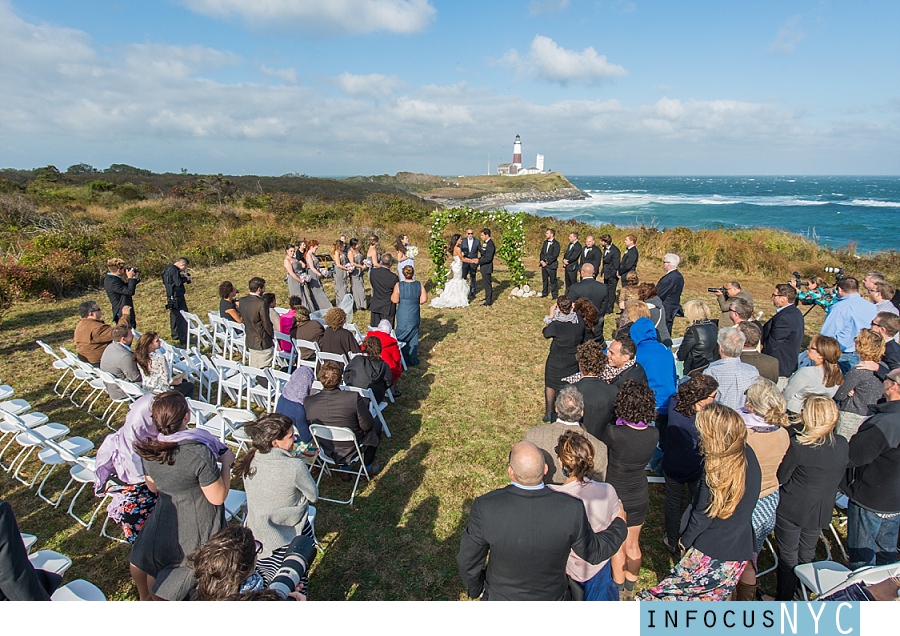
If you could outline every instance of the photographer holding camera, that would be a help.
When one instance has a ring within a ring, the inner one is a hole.
[[[743,298],[753,303],[753,298],[749,291],[742,290],[740,283],[736,281],[731,281],[726,283],[720,288],[708,288],[709,292],[716,294],[721,314],[718,325],[720,329],[722,328],[734,326],[734,322],[730,314],[730,300],[736,298]]]
[[[136,285],[140,282],[139,271],[136,267],[126,265],[124,260],[117,258],[112,258],[107,261],[108,272],[104,278],[104,287],[111,303],[113,320],[116,324],[122,316],[122,307],[127,306],[131,307],[130,324],[132,328],[136,328],[136,321],[133,302],[133,297],[136,290]]]
[[[166,308],[170,313],[170,327],[172,340],[178,342],[180,347],[185,347],[187,340],[187,322],[180,312],[188,310],[185,299],[185,284],[191,284],[191,275],[185,271],[190,262],[185,257],[181,257],[165,268],[162,274],[162,280],[166,290],[167,299]]]
[[[818,276],[811,276],[805,284],[801,279],[799,272],[793,272],[794,279],[789,282],[794,288],[798,290],[797,298],[801,304],[810,305],[814,304],[819,306],[827,313],[836,300],[833,288],[829,287],[824,279]],[[806,291],[800,289],[800,287],[807,287]]]

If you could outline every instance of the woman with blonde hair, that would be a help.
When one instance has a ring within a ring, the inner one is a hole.
[[[740,413],[747,427],[748,435],[747,443],[754,450],[761,468],[762,482],[758,500],[753,512],[752,523],[755,540],[754,558],[746,567],[737,586],[734,600],[755,600],[756,588],[756,559],[767,536],[774,530],[777,506],[780,498],[777,471],[790,443],[787,427],[790,423],[785,411],[785,399],[774,383],[764,378],[760,378],[747,389],[745,405]]]
[[[731,595],[746,564],[752,558],[754,545],[751,519],[761,485],[761,472],[755,453],[746,443],[747,429],[741,417],[731,408],[712,402],[697,413],[696,426],[700,436],[699,446],[704,458],[704,470],[681,542],[687,551],[663,582],[641,594],[641,600],[725,600]]]
[[[711,322],[711,311],[708,305],[701,300],[691,300],[684,304],[684,315],[690,325],[685,331],[682,343],[677,352],[677,358],[684,362],[682,374],[687,375],[693,370],[702,369],[719,358],[719,352],[717,340],[718,332],[716,325]]]
[[[807,349],[807,355],[813,366],[800,367],[791,377],[784,389],[783,394],[786,400],[787,411],[792,414],[798,414],[807,395],[814,394],[820,394],[833,397],[844,379],[838,364],[841,354],[841,350],[838,341],[830,337],[817,334],[812,337]]]
[[[873,371],[855,366],[847,374],[834,396],[840,410],[836,433],[850,440],[868,414],[868,405],[876,403],[883,393],[883,383]],[[864,327],[855,339],[856,350],[861,362],[870,362],[879,363],[885,351],[885,343],[881,335],[872,329]]]
[[[567,477],[562,485],[549,485],[551,489],[582,500],[593,532],[600,532],[606,529],[616,517],[622,507],[614,487],[607,483],[594,481],[590,477],[594,470],[594,448],[585,436],[575,431],[567,431],[559,437],[555,452]],[[610,560],[592,566],[570,550],[566,568],[566,574],[583,588],[585,601],[619,601],[619,591],[611,576]]]
[[[646,303],[640,300],[625,300],[623,311],[618,318],[617,325],[616,336],[621,333],[628,334],[631,325],[639,319],[644,318],[650,319],[650,311]]]
[[[632,270],[625,275],[623,282],[623,286],[619,293],[618,301],[620,310],[624,310],[624,303],[628,300],[636,299],[638,295],[636,288],[640,283],[639,277],[636,271]]]
[[[838,418],[838,406],[828,395],[812,394],[804,399],[801,415],[802,429],[792,440],[777,472],[780,485],[780,500],[777,509],[775,531],[779,557],[776,600],[789,601],[794,598],[797,582],[794,566],[813,561],[820,531],[830,524],[837,490],[849,462],[849,442],[833,432]]]

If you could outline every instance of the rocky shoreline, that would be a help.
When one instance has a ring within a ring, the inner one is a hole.
[[[545,191],[534,189],[516,192],[497,193],[475,198],[435,198],[431,200],[446,208],[469,207],[479,210],[497,209],[521,203],[546,202],[565,200],[584,200],[590,196],[577,188],[561,188]]]

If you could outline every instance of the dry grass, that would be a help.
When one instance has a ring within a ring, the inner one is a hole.
[[[360,493],[352,507],[320,503],[316,528],[327,551],[317,559],[312,576],[313,599],[459,599],[465,597],[454,559],[473,498],[506,483],[505,466],[508,451],[543,415],[543,366],[549,345],[539,336],[549,303],[538,299],[512,299],[505,267],[495,273],[495,305],[489,308],[476,304],[464,310],[422,310],[420,367],[411,368],[402,379],[403,396],[386,411],[394,437],[384,440],[377,455],[385,470]],[[50,303],[33,302],[18,304],[7,315],[0,333],[0,377],[39,410],[99,445],[108,430],[50,391],[57,377],[33,341],[39,338],[54,346],[71,347],[78,301],[96,297],[104,309],[109,306],[102,291]],[[112,599],[136,598],[128,573],[128,548],[99,538],[98,528],[85,532],[61,509],[51,509],[21,484],[0,473],[0,491],[16,510],[22,531],[38,535],[37,549],[53,548],[75,559],[66,579],[85,578],[99,585]],[[217,307],[216,287],[228,278],[244,289],[250,276],[263,275],[283,306],[286,294],[279,252],[248,258],[218,268],[196,269],[186,302],[199,315]],[[639,585],[653,585],[672,566],[669,555],[662,547],[662,486],[652,486],[652,508],[642,535],[644,562]],[[161,282],[155,278],[141,283],[136,301],[139,329],[159,331],[168,338],[168,321]],[[705,287],[719,285],[730,276],[719,269],[687,271],[685,298],[713,299]],[[768,302],[772,282],[759,275],[739,275],[769,316],[773,311]],[[644,258],[638,272],[649,281],[663,274],[659,260]],[[404,223],[396,229],[424,247],[424,227]],[[426,281],[430,273],[426,249],[420,249],[417,277]],[[345,492],[346,484],[325,479],[322,493]],[[532,286],[541,282],[535,259],[526,260]],[[809,332],[818,329],[822,311],[815,309],[808,323]],[[309,235],[329,245],[338,230]],[[368,322],[367,311],[355,317],[358,325]],[[675,332],[684,331],[683,319],[676,320]],[[65,483],[60,474],[50,491]],[[25,467],[28,474],[36,468],[34,461]]]

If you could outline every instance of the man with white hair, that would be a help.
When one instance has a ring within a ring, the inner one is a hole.
[[[660,279],[656,286],[658,295],[662,302],[665,310],[667,330],[671,335],[675,315],[682,315],[681,296],[684,285],[684,278],[677,268],[680,262],[680,257],[673,253],[666,253],[663,259],[663,266],[666,272]]]
[[[716,379],[719,385],[716,402],[737,410],[743,407],[745,402],[745,391],[759,378],[759,372],[756,367],[741,361],[741,355],[746,338],[740,329],[733,327],[721,329],[718,333],[717,340],[721,359],[711,362],[703,373]]]
[[[569,596],[569,586],[565,571],[570,550],[591,564],[598,564],[616,553],[628,534],[623,510],[604,531],[596,533],[592,531],[581,500],[545,487],[543,479],[548,469],[540,449],[530,442],[523,441],[512,447],[507,473],[512,484],[476,498],[472,504],[468,525],[462,537],[457,559],[460,574],[469,596],[486,600],[566,600]],[[486,569],[483,564],[489,552],[490,557]]]

